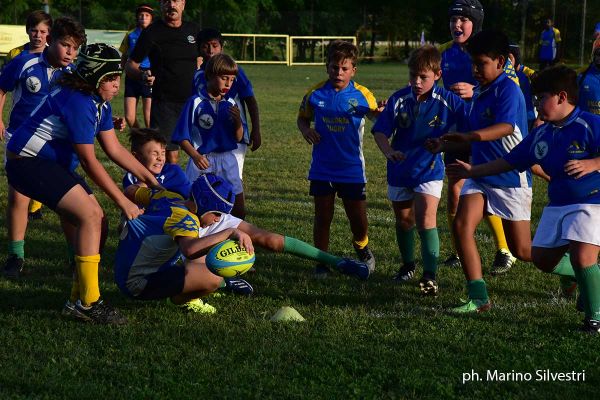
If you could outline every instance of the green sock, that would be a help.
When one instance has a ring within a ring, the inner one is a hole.
[[[16,241],[9,241],[8,252],[9,256],[13,254],[20,258],[24,259],[24,245],[25,241],[23,240],[20,240]]]
[[[570,261],[570,253],[566,253],[561,259],[555,268],[552,272],[552,274],[575,278],[575,273]]]
[[[590,266],[582,268],[576,268],[575,273],[581,294],[581,295],[584,300],[584,304],[585,316],[593,319],[600,320],[600,270],[597,263]]]
[[[307,243],[292,237],[284,236],[284,247],[283,252],[295,255],[299,257],[319,262],[332,266],[336,266],[343,259],[318,249],[312,246]]]
[[[438,267],[437,263],[439,256],[439,237],[437,228],[432,228],[419,231],[419,235],[421,240],[421,254],[423,262],[424,278],[435,279]]]
[[[226,286],[226,282],[225,279],[222,279],[222,280],[219,286],[219,289],[224,288]]]
[[[404,264],[409,264],[415,262],[415,227],[413,227],[407,231],[403,230],[400,226],[396,225],[396,234],[398,247]]]
[[[472,280],[467,282],[468,297],[472,300],[479,300],[483,302],[488,302],[489,298],[488,295],[485,281],[482,279],[478,279],[476,280]]]

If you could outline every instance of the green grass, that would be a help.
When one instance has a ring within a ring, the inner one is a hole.
[[[421,299],[415,284],[393,285],[389,276],[400,266],[392,212],[386,198],[385,161],[368,134],[364,137],[369,182],[367,188],[371,246],[377,259],[377,272],[365,283],[337,275],[321,282],[311,279],[312,263],[288,256],[258,251],[255,274],[247,276],[256,289],[256,296],[250,299],[227,296],[207,300],[219,310],[216,316],[182,314],[161,302],[134,302],[121,295],[112,281],[118,211],[100,191],[96,192],[113,225],[102,261],[102,294],[131,320],[125,327],[90,326],[62,319],[59,312],[71,288],[64,243],[56,217],[46,209],[45,219],[30,225],[26,241],[27,275],[19,284],[0,279],[0,398],[125,398],[130,399],[197,398],[395,399],[406,398],[591,398],[600,380],[598,340],[575,331],[581,319],[572,302],[557,298],[558,279],[538,272],[531,264],[520,263],[504,277],[486,277],[495,308],[484,316],[450,317],[445,310],[464,296],[464,280],[461,270],[441,268],[439,275],[440,297]],[[245,66],[254,85],[261,111],[263,147],[247,156],[245,170],[248,220],[258,226],[312,242],[313,208],[306,179],[311,150],[294,126],[297,108],[305,90],[325,77],[324,67]],[[390,65],[360,65],[356,79],[382,99],[407,82],[407,68]],[[564,372],[585,370],[586,382],[485,382],[486,370],[535,374],[536,369]],[[342,207],[338,204],[332,228],[331,251],[351,257],[350,232]],[[293,305],[307,320],[303,323],[271,323],[268,318],[282,306]],[[476,237],[486,266],[491,264],[495,248],[485,225]],[[438,209],[442,260],[450,253],[445,204]],[[533,230],[546,200],[544,184],[537,181],[534,189]],[[484,381],[463,384],[461,375],[474,369]],[[120,183],[121,171],[103,157],[113,177]],[[0,209],[6,209],[6,184],[0,185]],[[112,102],[117,112],[122,112],[122,98]],[[6,238],[3,234],[0,249],[6,249]]]

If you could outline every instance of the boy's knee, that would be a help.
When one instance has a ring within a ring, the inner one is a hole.
[[[414,219],[410,218],[401,218],[401,219],[397,221],[397,227],[404,231],[408,231],[415,227],[415,223]]]

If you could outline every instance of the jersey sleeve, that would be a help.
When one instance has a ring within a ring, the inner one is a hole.
[[[555,41],[558,43],[562,41],[561,40],[560,32],[557,28],[553,28],[554,32]]]
[[[174,238],[179,237],[190,237],[195,238],[199,237],[199,231],[200,225],[198,217],[185,208],[171,206],[171,215],[166,220],[163,226],[163,229],[165,233]]]
[[[128,32],[127,32],[124,37],[119,48],[119,51],[123,54],[127,54],[129,50],[129,36],[131,32],[132,31]]]
[[[508,162],[512,166],[521,172],[529,168],[537,162],[532,160],[531,153],[531,147],[532,147],[534,138],[537,136],[535,131],[528,135],[519,143],[507,154],[504,156],[504,160]]]
[[[310,104],[310,96],[312,95],[313,91],[314,90],[310,90],[310,91],[306,93],[301,102],[298,114],[298,117],[307,119],[312,120],[314,115],[312,107]]]
[[[509,84],[511,85],[505,85],[501,90],[504,92],[497,97],[498,101],[495,105],[495,123],[507,123],[514,127],[515,127],[517,118],[516,117],[519,111],[519,101],[515,101],[515,96],[523,96],[520,88],[516,85]]]
[[[0,90],[6,93],[14,90],[18,81],[21,68],[22,70],[23,64],[19,58],[12,60],[5,65],[0,75]]]
[[[124,190],[128,187],[132,185],[137,183],[137,179],[134,175],[129,172],[128,172],[123,176],[122,186]]]
[[[369,89],[364,86],[355,83],[355,87],[363,96],[365,104],[359,104],[359,110],[364,114],[366,114],[377,109],[377,103],[375,97]]]
[[[178,193],[185,198],[189,197],[191,189],[191,183],[179,165],[173,164],[168,164],[170,165],[167,176],[166,176],[163,184],[166,189],[172,192]]]
[[[114,124],[112,118],[112,107],[110,103],[107,102],[103,104],[102,108],[101,119],[99,125],[99,131],[106,131],[113,130],[114,128]]]
[[[192,143],[191,133],[193,129],[194,125],[195,115],[195,110],[197,105],[201,100],[201,98],[197,96],[192,96],[186,103],[180,115],[177,123],[172,135],[171,139],[172,143],[178,144],[186,140]]]
[[[77,144],[94,144],[96,129],[96,117],[97,109],[92,101],[90,100],[82,106],[81,101],[81,97],[77,96],[72,96],[66,103],[62,111],[64,121],[69,131],[72,143]]]
[[[139,187],[135,193],[134,202],[140,206],[147,207],[153,201],[164,199],[172,199],[183,200],[183,198],[180,194],[165,190],[152,189],[147,187]]]
[[[131,54],[129,58],[135,62],[141,64],[145,58],[149,55],[152,45],[151,35],[152,31],[151,27],[142,30],[142,31]]]
[[[241,99],[249,98],[254,96],[253,88],[251,83],[247,76],[242,68],[238,66],[238,73],[236,79],[236,84],[238,87],[238,92]]]
[[[391,137],[394,131],[394,122],[396,114],[395,111],[397,104],[396,104],[398,100],[393,96],[389,98],[387,103],[383,111],[379,114],[375,123],[372,128],[371,133],[380,133],[384,134],[387,138]]]

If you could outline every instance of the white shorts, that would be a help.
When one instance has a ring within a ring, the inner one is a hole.
[[[461,191],[461,196],[471,194],[480,193],[484,195],[486,203],[486,212],[506,220],[513,221],[529,221],[531,218],[532,188],[497,188],[479,183],[469,178],[465,182]]]
[[[594,204],[574,204],[563,206],[549,206],[545,207],[541,217],[531,246],[537,247],[552,248],[568,245],[570,241],[582,242],[600,246],[600,205]]]
[[[435,197],[439,199],[441,196],[443,185],[443,180],[436,180],[422,183],[418,185],[413,188],[405,187],[400,187],[392,186],[388,185],[388,196],[389,200],[396,202],[405,201],[413,199],[415,193],[427,194]]]
[[[208,158],[209,166],[206,170],[201,170],[196,166],[191,158],[188,161],[186,169],[186,175],[190,182],[194,182],[201,173],[212,173],[228,181],[233,187],[234,194],[239,194],[243,192],[242,174],[243,164],[243,157],[242,162],[240,166],[239,157],[235,150],[234,151],[219,153],[209,153],[205,155]]]
[[[221,217],[219,221],[209,226],[199,229],[199,237],[204,237],[208,235],[214,234],[230,228],[236,228],[241,224],[242,220],[229,214],[221,214]]]

